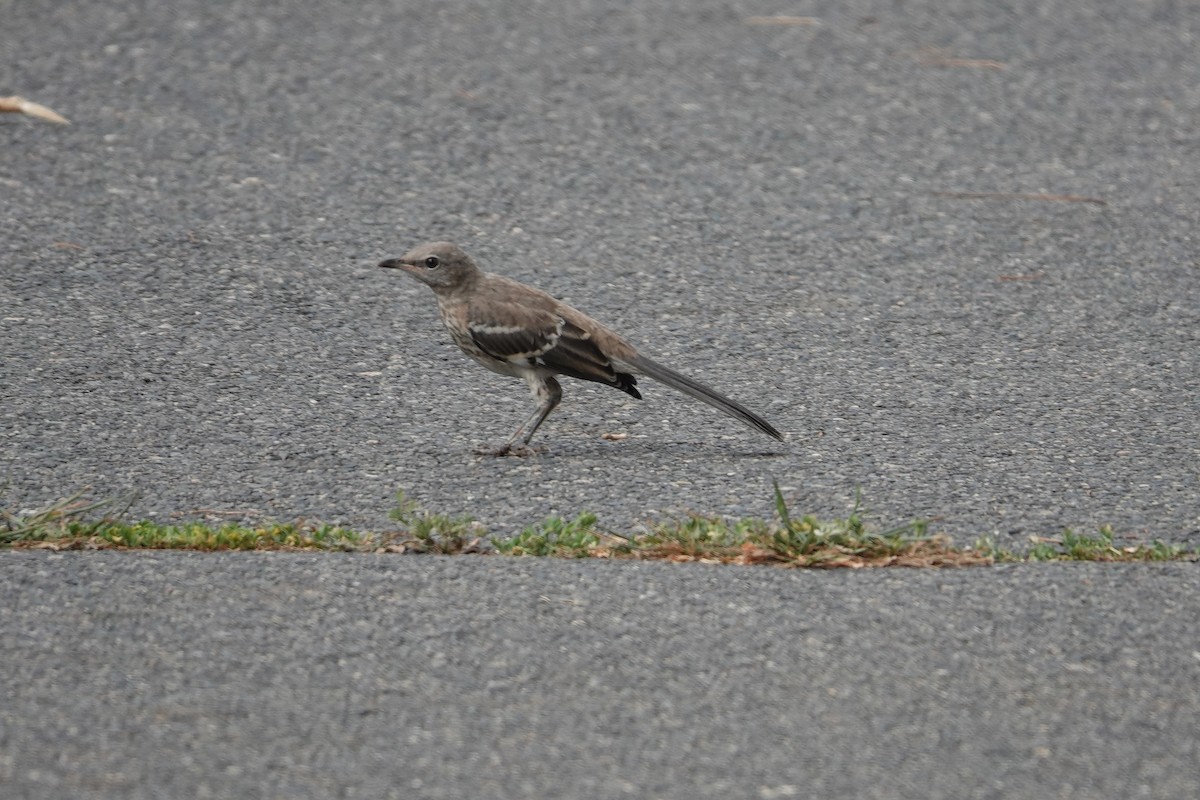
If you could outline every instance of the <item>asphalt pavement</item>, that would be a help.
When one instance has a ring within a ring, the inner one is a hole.
[[[6,672],[0,703],[0,774],[7,798],[155,797],[588,798],[1191,798],[1200,790],[1200,651],[1194,628],[1200,609],[1200,572],[1193,564],[1004,566],[987,569],[820,571],[483,557],[417,557],[291,554],[65,553],[0,552],[6,599],[0,637]]]
[[[87,4],[0,2],[0,95],[20,94],[64,114],[70,127],[0,114],[0,500],[8,510],[32,509],[83,489],[94,498],[136,496],[130,514],[160,520],[316,519],[381,530],[396,491],[506,533],[549,515],[589,510],[615,530],[683,512],[769,516],[775,480],[799,514],[844,515],[859,492],[875,525],[925,518],[963,544],[983,534],[1010,548],[1069,528],[1200,546],[1200,137],[1200,18],[1181,3],[810,3],[787,9],[748,2],[572,4],[456,2]],[[1072,566],[932,572],[810,573],[680,566],[358,556],[2,553],[0,785],[4,797],[1193,797],[1198,796],[1196,566]],[[501,442],[531,410],[525,387],[473,365],[448,342],[427,289],[374,265],[431,238],[456,240],[487,268],[541,286],[621,331],[653,357],[737,398],[787,433],[780,444],[650,381],[643,400],[568,379],[564,402],[538,433],[539,457],[481,459],[474,448]]]

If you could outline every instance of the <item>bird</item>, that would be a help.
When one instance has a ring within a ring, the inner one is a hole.
[[[647,357],[625,338],[589,316],[545,292],[512,279],[483,271],[463,249],[449,242],[432,242],[418,245],[402,256],[381,261],[379,268],[401,270],[434,290],[440,318],[455,344],[470,357],[495,373],[525,379],[538,406],[502,447],[485,452],[494,456],[525,455],[535,452],[528,446],[535,432],[562,399],[562,388],[556,377],[562,375],[611,386],[641,400],[636,376],[646,376],[714,407],[779,441],[784,436],[762,417],[720,393]]]

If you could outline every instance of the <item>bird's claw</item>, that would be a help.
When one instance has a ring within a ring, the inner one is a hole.
[[[545,448],[537,448],[527,445],[519,444],[515,445],[511,444],[506,444],[498,448],[478,448],[474,451],[477,455],[495,457],[503,457],[507,456],[520,457],[528,457],[538,455],[545,452]]]

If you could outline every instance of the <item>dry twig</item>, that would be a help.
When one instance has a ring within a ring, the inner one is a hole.
[[[820,25],[820,19],[813,17],[808,17],[778,15],[774,16],[753,16],[745,18],[744,24],[754,26],[811,26]]]
[[[69,124],[68,120],[49,108],[15,95],[7,97],[0,97],[0,112],[7,112],[22,113],[60,124]]]
[[[999,70],[1006,70],[1009,66],[1001,61],[989,59],[965,58],[950,56],[944,50],[937,48],[926,48],[913,55],[919,63],[929,66]]]
[[[1104,199],[1095,197],[1069,194],[992,192],[942,191],[932,191],[934,196],[962,199],[992,199],[1087,203],[1103,206],[1108,205]]]

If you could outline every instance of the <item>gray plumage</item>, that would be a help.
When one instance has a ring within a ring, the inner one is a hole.
[[[771,424],[736,401],[645,356],[621,336],[585,314],[542,291],[498,275],[482,272],[465,252],[451,243],[435,242],[418,246],[403,256],[381,262],[379,267],[404,271],[431,287],[437,299],[440,318],[458,347],[488,369],[501,374],[524,378],[540,405],[495,454],[501,455],[525,448],[542,422],[561,400],[561,386],[554,376],[563,375],[613,386],[640,400],[636,375],[647,376],[718,409],[780,441],[784,437]]]

